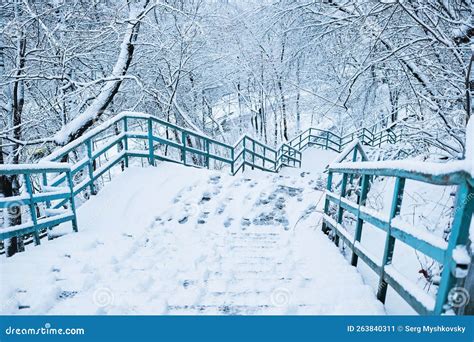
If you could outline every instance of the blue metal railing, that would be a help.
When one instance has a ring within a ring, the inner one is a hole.
[[[75,202],[73,192],[73,183],[70,166],[64,163],[42,163],[38,164],[25,164],[13,166],[0,166],[0,174],[7,176],[15,175],[24,181],[25,191],[18,195],[9,197],[0,198],[0,209],[6,211],[5,219],[9,221],[15,221],[19,223],[0,230],[0,240],[4,240],[16,236],[32,235],[36,245],[40,244],[40,232],[46,228],[58,225],[64,222],[71,222],[73,230],[77,232],[77,224]],[[55,176],[64,177],[66,184],[62,186],[48,185],[47,181],[49,176]],[[35,188],[35,180],[39,182]]]
[[[334,235],[334,240],[338,245],[340,238],[352,251],[351,265],[356,266],[360,257],[379,277],[379,283],[377,295],[378,299],[385,303],[388,285],[392,287],[402,298],[420,314],[440,314],[452,308],[447,300],[449,293],[455,286],[463,281],[459,274],[466,274],[455,270],[463,269],[467,272],[468,264],[461,264],[453,258],[453,251],[456,246],[469,246],[469,229],[474,209],[474,180],[470,174],[463,170],[463,161],[447,163],[444,171],[432,172],[439,169],[440,164],[425,163],[417,170],[403,162],[392,161],[388,162],[378,162],[338,163],[331,165],[328,169],[328,178],[323,221],[323,231]],[[413,180],[436,185],[457,187],[454,213],[449,239],[446,241],[420,228],[407,224],[400,220],[399,216],[405,191],[405,180]],[[435,298],[420,290],[392,266],[395,243],[398,240],[424,254],[442,265],[441,281]],[[366,202],[372,180],[375,176],[395,178],[395,183],[389,215],[385,215],[366,206]],[[362,246],[361,241],[364,224],[369,224],[384,232],[386,236],[382,260],[377,260]],[[352,234],[342,219],[345,211],[355,216],[355,230]],[[342,177],[339,193],[335,193],[333,181],[335,174]],[[347,190],[350,183],[352,188],[356,187],[357,201],[349,199]]]

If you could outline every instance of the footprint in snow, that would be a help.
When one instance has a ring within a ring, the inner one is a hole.
[[[179,225],[180,224],[183,224],[187,222],[189,217],[186,215],[184,216],[178,220]]]
[[[203,212],[199,215],[198,222],[196,223],[201,224],[205,224],[206,222],[207,217],[208,219],[209,212],[205,211],[206,212]]]
[[[234,187],[239,187],[241,184],[242,183],[240,179],[236,180],[232,183],[233,188]]]
[[[217,215],[221,215],[225,210],[226,206],[224,203],[222,203],[217,207],[216,212]]]
[[[242,229],[246,229],[247,226],[248,228],[251,224],[251,220],[248,218],[242,218],[241,221],[241,225]]]
[[[173,203],[177,203],[181,200],[182,196],[182,194],[180,193],[175,197],[173,199]]]
[[[268,205],[266,204],[270,203],[270,200],[266,193],[261,193],[259,199],[258,198],[255,204],[257,206],[264,205]]]
[[[285,195],[289,195],[290,197],[294,197],[302,193],[303,192],[303,188],[291,187],[289,186],[279,185],[276,190],[277,193],[280,193]]]
[[[206,202],[209,202],[211,199],[212,198],[210,193],[208,192],[204,192],[199,203],[200,204],[202,204]]]
[[[221,180],[221,176],[219,175],[214,175],[216,176],[211,176],[208,181],[209,184],[218,184],[220,181]]]
[[[234,219],[230,217],[228,218],[224,221],[224,227],[228,228],[229,227],[231,226]]]
[[[76,291],[66,291],[64,290],[59,293],[58,298],[59,300],[63,300],[71,298],[75,296],[78,292]]]
[[[250,188],[254,188],[258,183],[258,182],[254,180],[255,181],[250,182],[249,185]]]
[[[286,201],[284,197],[279,197],[276,202],[274,207],[276,208],[274,209],[281,210],[286,206],[285,201]]]

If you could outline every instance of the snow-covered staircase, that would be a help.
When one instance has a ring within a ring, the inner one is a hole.
[[[324,239],[314,238],[314,203],[308,199],[321,196],[322,182],[319,174],[303,173],[296,175],[247,175],[229,182],[218,175],[209,177],[209,189],[202,195],[202,184],[188,189],[179,195],[177,211],[167,212],[157,218],[155,227],[163,231],[157,235],[159,246],[177,246],[182,238],[191,239],[199,248],[193,261],[180,263],[182,248],[166,253],[166,264],[180,265],[183,271],[174,284],[176,288],[170,289],[165,295],[167,307],[163,308],[170,314],[266,314],[367,313],[382,312],[381,306],[374,304],[371,291],[363,285],[359,276],[353,272],[348,272],[347,262]],[[341,285],[353,280],[356,290],[341,290]],[[333,255],[335,262],[327,263],[325,258],[319,258],[323,255]],[[196,206],[194,198],[201,198],[194,212],[185,209]],[[332,272],[337,272],[330,280],[320,275]],[[177,219],[182,228],[168,223]],[[183,235],[177,234],[177,230],[182,230]],[[349,307],[342,303],[353,303]]]
[[[75,229],[75,198],[97,192],[97,183],[107,175],[115,179],[79,208],[80,234],[66,236],[53,242],[55,248],[39,247],[1,263],[1,273],[9,282],[0,283],[1,313],[80,313],[143,314],[147,313],[202,314],[287,314],[380,313],[384,310],[358,272],[345,261],[344,246],[351,250],[353,267],[360,257],[378,275],[377,298],[384,303],[389,285],[416,311],[423,314],[440,313],[447,307],[454,308],[451,291],[458,277],[448,273],[452,269],[467,271],[470,257],[454,258],[453,250],[458,245],[465,249],[473,205],[468,199],[474,194],[472,178],[463,161],[448,164],[435,174],[440,165],[423,164],[414,169],[412,163],[369,162],[361,144],[380,147],[385,142],[396,142],[398,137],[389,132],[366,136],[364,130],[345,137],[311,128],[277,150],[244,135],[235,145],[228,145],[146,115],[124,114],[49,156],[49,160],[57,161],[86,147],[87,156],[71,165],[54,163],[28,166],[4,166],[0,171],[24,175],[30,198],[7,198],[0,201],[1,207],[28,205],[32,221],[27,228],[35,232],[45,228],[38,225],[37,209],[40,202],[46,202],[44,213],[48,219],[58,217],[57,210],[70,201]],[[420,233],[419,229],[397,224],[406,179],[445,186],[458,185],[453,239],[447,241]],[[445,266],[439,294],[435,298],[398,272],[392,264],[392,253],[396,239],[430,256]],[[389,220],[364,204],[375,175],[396,178]],[[383,260],[378,260],[360,244],[363,220],[385,232],[384,250]],[[42,175],[42,190],[68,183],[66,198],[37,195],[31,186],[34,173]],[[175,142],[162,138],[163,132],[155,124],[182,132],[181,141]],[[130,119],[148,122],[148,132],[129,130]],[[114,134],[109,142],[102,135],[120,121],[123,125],[124,133]],[[357,226],[353,233],[345,227],[344,215],[348,213],[356,216]],[[342,254],[320,230],[320,226],[337,243],[342,240]],[[220,172],[172,165],[169,161],[187,166],[221,168]],[[0,237],[8,237],[17,233],[15,226],[0,232]],[[172,160],[166,153],[168,147],[177,149]],[[55,173],[59,170],[67,174],[49,177],[45,173]],[[61,224],[54,234],[65,232],[65,224]],[[323,175],[326,165],[335,160],[327,174]],[[328,186],[323,206],[324,185]],[[248,169],[271,171],[266,174]],[[324,149],[307,149],[316,145]],[[117,147],[111,157],[106,154]],[[157,167],[133,168],[148,165]]]
[[[80,234],[69,234],[1,263],[1,272],[8,280],[1,289],[1,313],[163,314],[379,314],[384,312],[382,304],[376,300],[374,293],[320,230],[323,191],[325,184],[322,174],[325,164],[334,157],[333,153],[318,150],[320,167],[284,170],[280,175],[249,170],[242,175],[234,176],[214,171],[200,170],[164,163],[155,168],[130,168],[79,209],[82,228]]]

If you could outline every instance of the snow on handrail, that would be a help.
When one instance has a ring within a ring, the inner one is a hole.
[[[28,163],[20,164],[4,164],[0,165],[0,174],[13,174],[36,173],[42,173],[47,171],[50,172],[63,172],[71,170],[71,165],[67,163],[47,162],[41,162],[36,164],[26,164]]]
[[[336,163],[330,164],[328,170],[334,172],[355,174],[355,173],[396,177],[401,176],[408,179],[423,181],[428,183],[441,185],[456,184],[460,184],[470,177],[472,178],[467,160],[453,161],[445,163],[424,162],[409,160],[396,160],[394,161],[380,161],[350,162]]]

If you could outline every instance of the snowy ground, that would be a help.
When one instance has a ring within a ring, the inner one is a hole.
[[[154,168],[132,168],[117,177],[96,196],[78,209],[79,233],[71,233],[36,247],[31,246],[27,252],[0,261],[0,313],[5,314],[385,314],[384,306],[375,299],[374,290],[365,284],[360,275],[320,230],[325,181],[320,173],[336,155],[327,151],[311,150],[305,153],[303,169],[286,169],[280,174],[252,171],[233,177],[223,173],[163,163]]]

